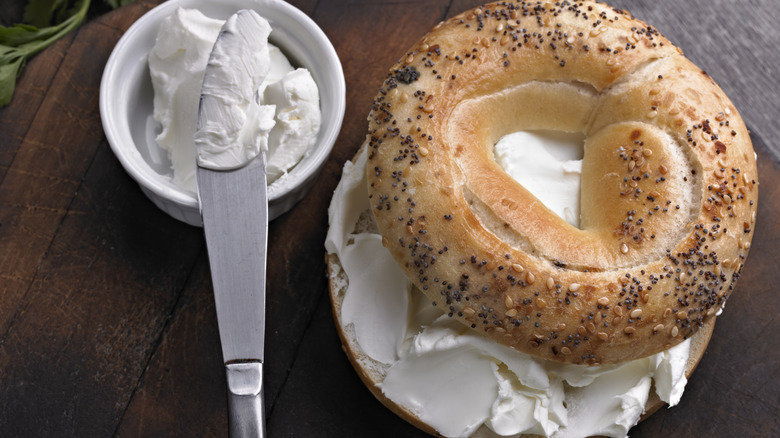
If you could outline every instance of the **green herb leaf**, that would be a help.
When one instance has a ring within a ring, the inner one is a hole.
[[[25,57],[17,56],[13,61],[7,64],[0,65],[0,104],[4,105],[11,101],[15,87],[15,81],[21,70],[25,62]]]
[[[47,38],[56,33],[58,28],[54,27],[47,27],[42,29],[28,24],[17,24],[11,27],[0,27],[0,44],[7,47],[17,48],[25,44]]]
[[[24,22],[37,27],[44,27],[52,25],[55,20],[59,22],[66,18],[62,15],[67,11],[68,0],[29,0],[23,18]]]
[[[11,27],[0,26],[0,107],[7,105],[11,100],[15,86],[16,79],[19,75],[27,59],[36,54],[72,30],[79,26],[86,16],[90,0],[78,0],[71,9],[62,14],[67,6],[67,0],[31,0],[25,12],[25,19],[29,18],[40,23],[46,21],[42,27],[29,24],[18,24]],[[64,15],[63,19],[57,24],[49,25],[50,21],[54,15]]]

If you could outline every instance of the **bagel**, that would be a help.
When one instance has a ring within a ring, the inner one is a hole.
[[[405,343],[414,342],[432,328],[440,329],[444,318],[440,310],[431,307],[426,311],[419,308],[424,296],[420,290],[401,281],[400,289],[407,290],[407,296],[399,295],[397,280],[380,272],[396,264],[388,257],[374,252],[382,243],[368,205],[365,171],[366,154],[364,146],[353,159],[344,166],[344,173],[329,208],[330,228],[326,242],[328,277],[333,315],[344,351],[364,384],[379,401],[397,415],[422,430],[434,435],[485,438],[500,436],[484,419],[472,433],[461,434],[458,425],[444,424],[427,410],[430,406],[419,409],[420,401],[409,403],[408,397],[398,397],[398,391],[389,391],[384,381],[394,367],[419,354],[410,352],[410,346],[398,345],[399,354],[390,356],[375,347],[394,339],[397,326],[407,326]],[[550,431],[536,429],[538,425],[517,428],[506,435],[523,437],[536,435],[571,436],[571,431],[578,435],[622,436],[638,421],[647,417],[666,404],[677,404],[686,382],[675,385],[674,380],[690,377],[704,353],[715,325],[714,317],[691,337],[688,350],[676,354],[683,362],[678,369],[659,373],[648,370],[634,377],[636,382],[648,374],[662,383],[634,395],[640,404],[634,407],[632,416],[627,414],[620,397],[602,388],[614,386],[611,376],[594,385],[591,393],[606,393],[596,397],[572,393],[569,385],[564,385],[564,400],[557,401],[563,406],[587,402],[587,416],[597,416],[602,420],[597,427],[582,424],[576,419],[567,420],[567,431],[560,433],[554,425]],[[613,415],[624,418],[621,427],[611,423],[616,418],[597,414],[596,406],[611,404],[613,399],[622,407]],[[458,404],[474,395],[469,386],[457,386],[456,393],[446,405]],[[451,371],[418,367],[421,380],[434,380],[436,374],[452,375]],[[538,364],[555,380],[560,370],[553,361],[539,360]],[[480,353],[482,363],[503,362],[488,351]],[[378,243],[368,246],[370,257],[355,248],[373,239]],[[349,314],[358,311],[367,322],[362,324]],[[610,366],[569,365],[590,370]],[[420,397],[428,389],[412,392],[412,398]],[[472,362],[457,367],[470,370],[475,367]],[[388,310],[399,302],[404,302],[401,309]],[[402,315],[418,315],[410,322]],[[390,276],[403,275],[390,268]],[[518,375],[517,387],[522,388],[523,384]],[[377,300],[376,293],[389,296]],[[675,397],[671,388],[677,387],[679,392]],[[479,412],[479,404],[469,410]],[[543,414],[537,423],[543,424],[545,419]],[[456,346],[450,350],[462,350],[463,346]],[[378,292],[369,292],[373,285]],[[491,411],[487,417],[496,417]],[[391,300],[391,305],[381,306]]]
[[[329,210],[330,226],[326,243],[331,302],[344,350],[366,386],[386,407],[428,433],[445,436],[625,436],[631,426],[665,404],[674,405],[706,348],[717,317],[732,292],[748,253],[755,222],[758,187],[755,159],[748,132],[735,107],[718,86],[654,28],[615,8],[587,1],[553,2],[488,3],[439,24],[403,55],[384,80],[370,112],[368,133],[358,155],[347,164]],[[515,132],[541,130],[581,133],[584,139],[578,220],[565,221],[497,162],[498,141]],[[532,386],[527,372],[542,369],[549,386]],[[601,377],[586,383],[565,376],[571,370]],[[494,370],[494,380],[479,380],[488,365]],[[431,332],[453,334],[436,338]],[[529,367],[517,367],[517,357]]]
[[[521,2],[495,2],[461,14],[436,26],[399,59],[385,79],[370,111],[366,143],[368,198],[382,241],[411,282],[449,316],[501,344],[536,357],[573,364],[614,364],[648,356],[675,346],[709,324],[731,294],[747,257],[754,228],[758,195],[756,162],[749,134],[736,108],[712,79],[651,26],[631,17],[627,12],[592,2]],[[515,131],[542,129],[584,133],[580,228],[563,221],[497,165],[491,148],[501,137]]]
[[[355,245],[360,236],[375,236],[378,232],[368,205],[365,183],[365,148],[361,148],[359,152],[345,167],[345,173],[333,199],[329,212],[331,220],[327,246],[326,262],[328,270],[328,279],[333,316],[343,349],[360,379],[376,399],[401,418],[423,431],[435,436],[459,436],[438,429],[425,409],[431,406],[426,406],[421,410],[386,393],[385,380],[396,361],[379,360],[372,343],[382,343],[375,339],[367,339],[359,333],[366,329],[350,319],[344,310],[354,304],[346,303],[348,294],[365,294],[364,285],[360,278],[352,278],[349,274],[370,277],[369,284],[377,277],[375,266],[377,256],[364,266],[349,267],[349,248]],[[641,396],[647,396],[640,410],[633,416],[626,416],[624,428],[615,430],[607,421],[607,428],[584,427],[575,421],[569,421],[568,430],[580,435],[593,433],[599,436],[624,436],[630,427],[649,416],[666,404],[674,405],[680,398],[666,396],[666,401],[660,397],[657,388],[648,388]],[[714,329],[715,317],[692,336],[682,372],[686,379],[690,377],[703,355]],[[468,435],[472,438],[494,438],[502,435],[483,423]],[[384,324],[375,321],[385,319],[383,314],[394,314],[384,309],[368,313],[369,324],[381,326],[378,331],[385,331]],[[519,438],[547,434],[540,430],[509,434]],[[594,407],[607,403],[610,396],[595,400],[586,399]],[[440,370],[429,370],[421,374],[422,379],[431,378],[431,373],[438,374]],[[412,287],[409,296],[424,296],[419,289]],[[463,387],[461,397],[473,396],[467,387]],[[411,314],[419,311],[412,308],[401,311]],[[571,395],[567,393],[564,401],[570,401]],[[357,195],[347,193],[351,190],[359,191]],[[423,321],[421,328],[430,322]],[[659,376],[652,375],[654,382]],[[584,365],[578,367],[597,368]],[[455,397],[457,404],[460,399]]]

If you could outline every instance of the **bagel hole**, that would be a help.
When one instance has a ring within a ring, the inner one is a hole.
[[[499,166],[510,176],[530,192],[550,210],[573,226],[579,228],[580,222],[580,180],[585,139],[585,134],[581,132],[567,132],[555,130],[525,130],[515,132],[501,137],[493,147],[493,156]]]

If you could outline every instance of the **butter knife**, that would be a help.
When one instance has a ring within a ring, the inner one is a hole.
[[[198,193],[214,292],[220,337],[226,371],[230,435],[234,437],[263,437],[265,433],[263,389],[264,336],[265,332],[265,290],[268,220],[266,164],[262,150],[246,164],[215,166],[202,158],[200,140],[220,130],[224,115],[224,102],[218,102],[222,96],[215,96],[214,90],[225,86],[222,82],[214,83],[218,74],[260,76],[261,82],[266,73],[254,71],[252,66],[247,68],[245,60],[226,59],[225,52],[237,48],[244,57],[254,56],[255,47],[244,47],[258,34],[257,14],[246,9],[229,18],[219,35],[211,54],[204,79],[198,118],[198,131],[194,137],[199,153],[197,176]],[[227,89],[226,94],[235,94],[240,86]],[[240,151],[243,146],[227,144],[228,149],[234,145]],[[256,99],[253,90],[249,99]],[[271,29],[258,30],[267,34]]]

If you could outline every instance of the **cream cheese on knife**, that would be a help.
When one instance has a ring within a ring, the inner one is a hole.
[[[259,154],[268,149],[268,136],[275,123],[273,116],[275,112],[274,106],[260,104],[256,92],[265,80],[270,68],[270,57],[268,47],[268,36],[271,31],[270,23],[257,15],[257,26],[248,26],[244,29],[236,28],[241,22],[237,20],[229,20],[223,25],[222,32],[234,34],[237,38],[225,39],[223,43],[214,45],[208,63],[208,67],[205,72],[201,92],[200,113],[211,115],[207,120],[199,119],[194,138],[199,166],[215,170],[228,170],[243,167]],[[252,47],[251,57],[247,52],[247,47]]]

